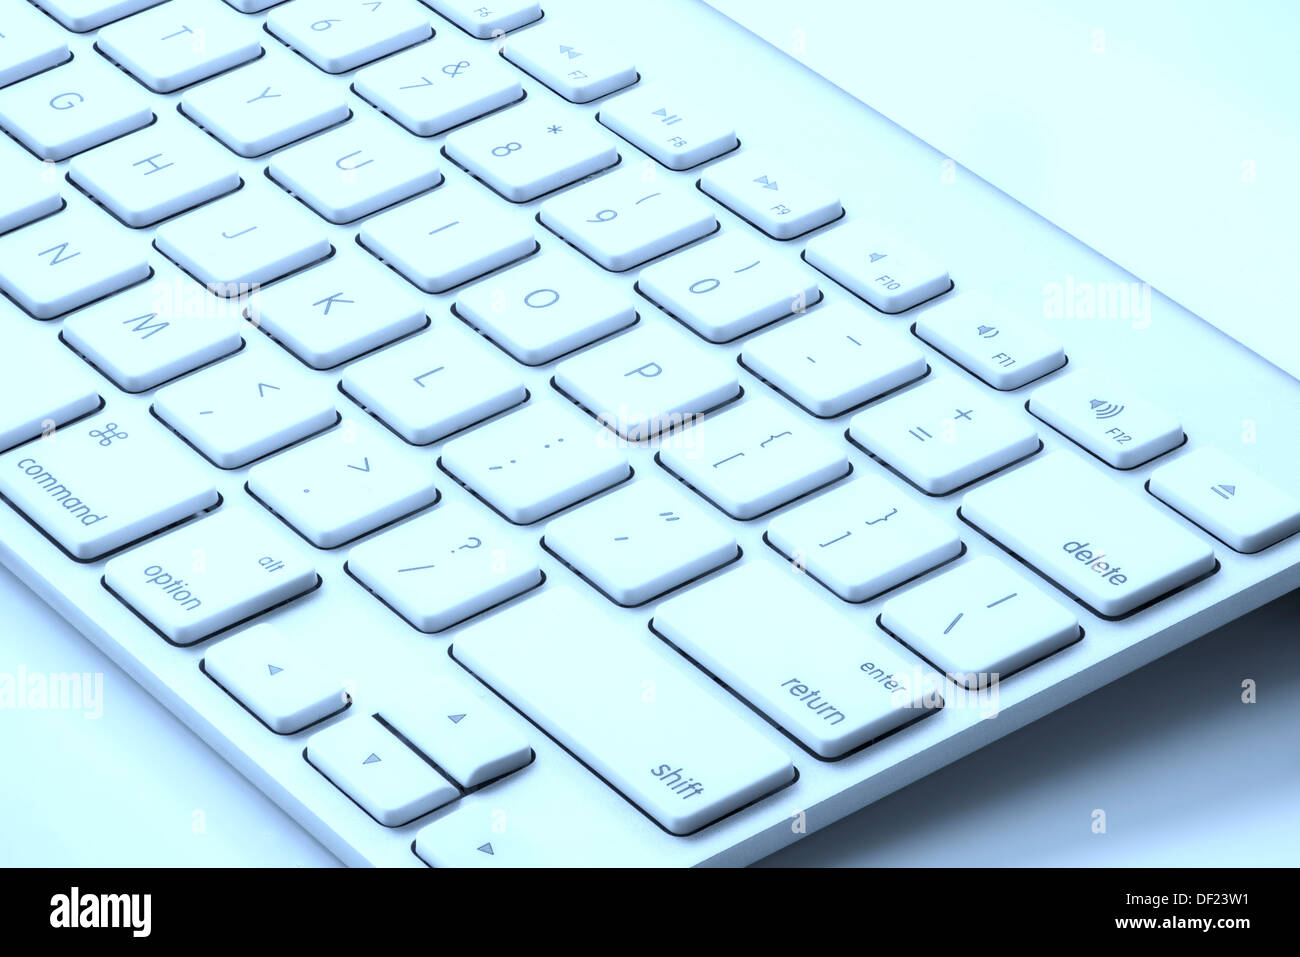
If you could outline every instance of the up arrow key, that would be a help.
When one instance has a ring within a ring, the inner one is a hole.
[[[381,760],[377,754],[372,753],[362,761],[363,765],[379,763]]]

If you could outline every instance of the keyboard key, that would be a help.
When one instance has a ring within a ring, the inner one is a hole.
[[[258,293],[248,307],[249,319],[314,369],[328,369],[426,326],[429,321],[423,306],[396,277],[365,256],[350,251]]]
[[[834,417],[924,376],[929,368],[924,355],[904,338],[880,327],[868,314],[846,303],[832,303],[745,342],[740,358],[743,365],[817,417]]]
[[[960,555],[963,544],[950,527],[930,516],[889,482],[868,473],[772,519],[766,537],[777,550],[846,602],[865,602]]]
[[[629,607],[641,605],[740,557],[735,537],[695,503],[663,481],[648,478],[619,489],[547,524],[543,545],[616,604]]]
[[[495,715],[482,700],[457,683],[444,679],[419,682],[418,695],[387,703],[382,710],[383,718],[464,788],[477,787],[524,767],[532,760],[532,749],[511,723]]]
[[[424,291],[439,294],[529,255],[539,247],[527,223],[461,186],[449,186],[382,214],[360,226],[359,238],[363,245]]]
[[[345,72],[431,37],[433,32],[427,18],[412,0],[387,0],[379,4],[371,0],[295,0],[275,7],[267,14],[266,27],[270,33],[328,73],[336,74]]]
[[[511,202],[525,202],[575,182],[618,163],[618,153],[610,141],[585,124],[575,123],[569,115],[542,100],[532,100],[449,134],[444,145],[446,156]]]
[[[728,515],[739,520],[750,520],[843,477],[852,469],[841,448],[820,437],[805,420],[790,415],[786,410],[766,400],[754,399],[692,426],[693,436],[660,449],[658,457],[662,465]]]
[[[69,357],[49,350],[46,343],[30,334],[15,334],[15,330],[6,330],[6,343],[9,350],[0,359],[0,452],[40,435],[53,435],[56,428],[90,413],[100,406],[101,400],[94,378]],[[29,359],[42,348],[40,363]]]
[[[247,486],[250,492],[317,548],[335,548],[432,504],[439,495],[433,481],[433,464],[408,457],[399,447],[358,432],[351,422],[255,466],[248,473]]]
[[[46,218],[26,228],[0,237],[0,288],[33,316],[39,319],[54,318],[146,279],[151,271],[140,245],[123,242],[121,231],[106,218],[91,210],[75,209]]]
[[[86,33],[106,24],[159,4],[163,0],[41,0],[40,6],[66,28],[77,33]]]
[[[480,510],[452,502],[354,547],[348,555],[347,569],[360,582],[420,632],[438,633],[540,585],[544,577],[530,551],[501,535],[495,522]]]
[[[789,758],[680,672],[684,665],[663,653],[606,627],[603,614],[567,588],[556,587],[467,629],[453,644],[453,657],[541,727],[615,789],[672,834],[689,834],[791,782],[795,773]],[[647,701],[647,687],[655,692]]]
[[[598,438],[599,432],[570,413],[549,404],[533,404],[448,443],[443,448],[440,462],[444,469],[512,523],[528,525],[630,478],[631,470],[623,453]]]
[[[977,557],[886,602],[881,615],[881,624],[921,656],[943,669],[951,680],[968,689],[985,688],[1080,640],[1080,629],[1074,614],[1043,594],[1025,578],[991,557]]]
[[[13,149],[0,153],[0,181],[10,185],[0,196],[0,234],[6,233],[60,210],[65,205],[59,190],[59,178],[52,164],[39,162]]]
[[[600,122],[671,170],[686,170],[736,148],[739,144],[732,126],[719,117],[698,106],[698,92],[663,88],[657,85],[642,85],[603,104],[597,117]]]
[[[245,324],[239,303],[212,297],[185,277],[159,274],[154,280],[91,306],[63,321],[62,339],[125,392],[141,393],[239,350],[244,345],[240,333]]]
[[[558,389],[588,410],[604,425],[630,441],[645,441],[688,425],[698,417],[740,396],[741,390],[732,365],[695,347],[681,334],[660,324],[645,325],[557,365],[553,381]]]
[[[1060,342],[982,296],[977,294],[958,297],[927,311],[918,318],[915,330],[919,337],[994,388],[1005,391],[1014,390],[1063,366],[1067,360]]]
[[[771,237],[780,240],[789,240],[832,222],[843,216],[843,207],[834,194],[815,181],[791,172],[782,160],[765,152],[748,150],[712,166],[702,172],[699,185],[703,191]]]
[[[458,798],[460,791],[430,764],[370,715],[358,714],[315,733],[307,742],[306,757],[311,764],[381,825],[395,827],[408,823]]]
[[[153,91],[161,93],[171,92],[257,58],[263,52],[256,32],[250,30],[243,20],[221,6],[187,0],[173,0],[165,5],[107,27],[97,35],[96,44],[98,49]]]
[[[490,6],[479,0],[421,0],[430,7],[471,35],[480,39],[488,39],[542,18],[542,11],[537,0],[494,0]]]
[[[822,295],[812,274],[770,254],[762,245],[743,233],[727,233],[679,253],[643,270],[638,279],[638,290],[711,343],[728,342],[783,317],[798,313],[820,300]]]
[[[283,367],[262,355],[239,356],[159,390],[152,408],[159,417],[219,468],[236,469],[335,424],[339,417],[323,387],[309,389],[300,378],[285,378]]]
[[[230,157],[200,135],[185,129],[163,128],[156,125],[75,157],[68,166],[71,180],[126,224],[136,228],[148,226],[238,189],[242,181]]]
[[[351,700],[342,683],[321,666],[311,645],[310,634],[302,631],[284,631],[271,624],[265,623],[254,626],[215,644],[204,653],[203,666],[206,673],[234,698],[277,734],[293,734],[344,710]]]
[[[439,327],[346,368],[340,385],[345,393],[409,443],[417,445],[429,445],[525,401],[528,392],[512,368],[489,353],[469,334],[458,334],[456,330]]]
[[[443,816],[421,828],[415,835],[415,853],[425,863],[436,868],[511,868],[548,866],[548,858],[527,835],[527,830],[519,826],[511,814],[509,826],[502,827],[497,803],[482,804],[467,800]],[[572,857],[566,857],[566,862],[572,861]]]
[[[425,44],[385,59],[358,72],[353,83],[355,91],[411,132],[421,136],[432,136],[523,99],[523,88],[517,77],[489,52],[471,44],[457,44],[447,37],[439,37],[437,44]]]
[[[948,272],[928,257],[874,224],[856,220],[809,240],[804,255],[806,261],[883,313],[897,314],[948,291],[953,286]]]
[[[22,83],[0,90],[0,126],[41,159],[59,161],[150,124],[154,116],[143,93],[129,80],[107,65],[79,61],[62,68],[42,73]]]
[[[523,364],[532,366],[544,364],[637,322],[636,312],[626,293],[567,253],[544,253],[461,292],[456,301],[457,314]]]
[[[126,409],[107,410],[52,433],[51,440],[20,447],[0,457],[0,493],[76,560],[90,561],[213,506],[220,500],[209,475],[181,455],[156,426]],[[165,481],[142,481],[143,475],[165,476]]]
[[[1126,490],[1076,454],[1059,450],[966,494],[961,505],[961,516],[1103,617],[1121,617],[1215,570],[1214,552],[1195,535],[1139,497]]]
[[[629,59],[597,37],[572,35],[567,25],[548,22],[510,38],[503,48],[504,56],[570,102],[587,103],[634,83],[639,78],[636,69]]]
[[[1183,444],[1186,438],[1181,425],[1177,419],[1116,383],[1098,375],[1076,371],[1039,387],[1030,396],[1028,406],[1030,412],[1113,467],[1119,469],[1132,469]]]
[[[1155,470],[1147,485],[1151,493],[1237,551],[1251,554],[1263,550],[1300,530],[1300,501],[1259,476],[1244,469],[1230,457],[1213,448],[1203,447],[1192,451]]]
[[[26,5],[11,4],[7,6],[0,23],[0,87],[6,86],[67,61],[71,56],[66,40],[60,31],[44,17]]]
[[[237,297],[329,256],[332,248],[319,223],[287,202],[269,202],[261,190],[245,189],[232,196],[162,225],[154,235],[157,249],[218,296]]]
[[[315,589],[320,581],[308,557],[273,522],[235,505],[227,505],[209,516],[183,526],[107,562],[103,580],[116,595],[174,645],[191,645]]]
[[[939,690],[921,680],[921,662],[853,623],[799,586],[792,575],[766,564],[751,562],[656,607],[651,626],[712,675],[820,757],[832,760],[942,708]]]
[[[625,271],[710,234],[718,228],[717,220],[706,205],[676,190],[665,190],[662,184],[645,182],[639,169],[625,169],[601,177],[549,200],[540,207],[539,218],[544,225],[606,269],[617,272]]]
[[[944,495],[1034,454],[1042,446],[1036,432],[1021,418],[995,405],[988,396],[953,377],[926,383],[856,414],[850,421],[849,432],[853,441],[930,495]]]
[[[370,119],[358,119],[277,154],[266,168],[272,179],[298,197],[326,220],[333,223],[351,222],[442,184],[443,178],[432,153],[400,131]]]
[[[347,120],[350,114],[346,100],[337,87],[305,66],[289,63],[269,62],[265,58],[247,66],[211,80],[184,93],[179,104],[183,114],[209,132],[238,155],[249,157],[259,156]]]
[[[223,1],[236,10],[245,13],[256,13],[267,9],[279,3],[284,2],[284,0],[225,0]]]

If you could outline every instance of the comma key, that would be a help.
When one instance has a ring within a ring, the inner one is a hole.
[[[233,505],[109,561],[103,579],[110,590],[172,643],[189,646],[314,589],[320,579],[307,556],[284,532],[242,508]]]
[[[220,498],[211,481],[155,423],[124,410],[103,410],[97,415],[51,433],[51,439],[24,445],[0,457],[0,494],[76,560],[91,561],[217,504]]]

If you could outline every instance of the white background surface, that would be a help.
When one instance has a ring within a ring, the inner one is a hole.
[[[1300,641],[1299,591],[806,839],[763,863],[771,865],[1295,865],[1300,856]],[[11,576],[0,568],[0,672],[104,672],[103,716],[94,721],[72,711],[0,710],[0,865],[334,866],[338,861]],[[1240,703],[1242,679],[1258,682],[1258,704]],[[1107,812],[1107,834],[1093,835],[1090,816],[1097,807]]]

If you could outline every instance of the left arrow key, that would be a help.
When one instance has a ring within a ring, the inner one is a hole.
[[[207,651],[203,664],[204,672],[276,734],[292,734],[344,710],[351,703],[342,681],[321,665],[300,633],[287,634],[270,624],[260,624],[220,641]]]

